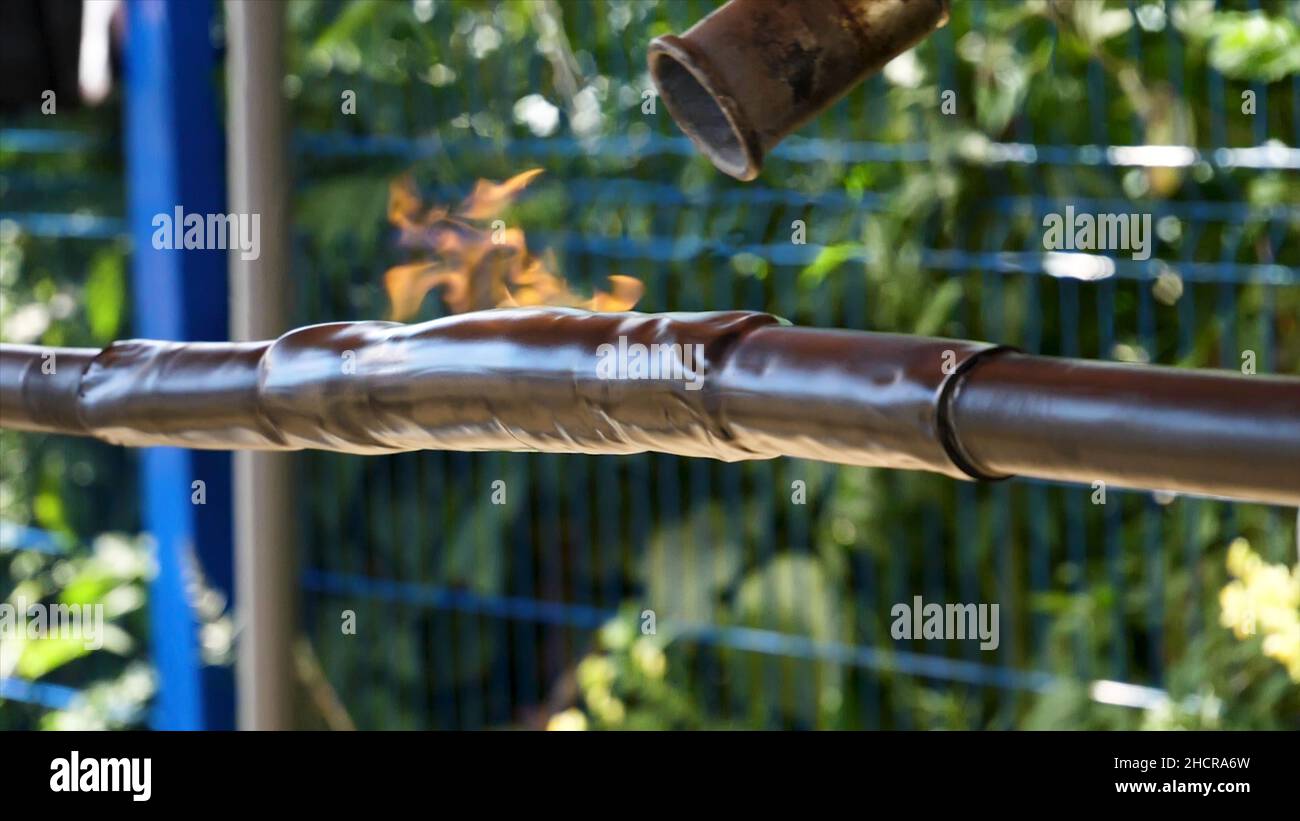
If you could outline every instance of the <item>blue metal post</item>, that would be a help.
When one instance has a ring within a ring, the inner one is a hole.
[[[142,337],[182,340],[227,339],[226,254],[220,250],[165,250],[153,248],[156,214],[225,212],[223,136],[217,115],[217,56],[210,35],[215,8],[211,0],[138,0],[127,5],[126,86],[125,90],[128,217],[133,246],[132,282],[135,332]],[[141,455],[145,526],[156,542],[158,572],[150,591],[152,650],[160,684],[152,724],[159,729],[221,729],[234,727],[234,679],[229,667],[205,666],[200,653],[199,625],[192,594],[197,581],[224,594],[229,604],[233,585],[229,454],[154,447]],[[205,504],[194,503],[195,481],[204,482]]]

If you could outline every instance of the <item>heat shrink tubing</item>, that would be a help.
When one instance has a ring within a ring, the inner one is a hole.
[[[0,424],[7,429],[90,436],[118,445],[267,450],[321,449],[365,455],[419,450],[526,451],[619,455],[649,451],[732,461],[790,456],[849,465],[930,471],[961,479],[994,480],[1016,475],[1087,484],[1098,483],[1300,506],[1300,379],[1035,356],[981,342],[791,326],[769,314],[736,311],[662,314],[598,313],[552,308],[518,308],[464,314],[415,325],[370,321],[323,324],[296,329],[273,341],[230,343],[127,340],[99,350],[0,345]]]

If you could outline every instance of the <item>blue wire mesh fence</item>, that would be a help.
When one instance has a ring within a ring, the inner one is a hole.
[[[123,210],[122,160],[110,111],[65,111],[58,119],[40,116],[6,118],[0,131],[0,329],[4,341],[77,346],[104,345],[130,326],[125,292],[127,244]],[[137,533],[140,525],[131,453],[96,441],[20,434],[0,431],[0,602],[15,604],[14,592],[38,600],[52,579],[86,579],[94,569],[96,536],[108,532]],[[146,634],[138,617],[127,611],[117,623],[141,641],[126,653],[91,652],[32,680],[12,656],[0,659],[0,729],[39,727],[47,712],[72,710],[84,702],[87,683],[112,681],[132,662],[147,656]],[[78,303],[82,294],[95,294],[95,308]]]
[[[955,3],[950,24],[776,149],[756,183],[738,184],[712,170],[646,93],[645,46],[654,35],[683,31],[714,6],[704,2],[315,2],[291,3],[287,99],[293,123],[296,319],[299,323],[384,317],[383,270],[403,260],[384,217],[389,181],[410,172],[430,202],[457,202],[479,177],[500,180],[534,166],[546,170],[509,216],[579,292],[600,287],[611,273],[637,276],[647,288],[638,310],[765,309],[801,324],[984,339],[1047,354],[1238,369],[1249,351],[1259,372],[1300,373],[1299,205],[1300,75],[1263,66],[1266,51],[1234,64],[1216,28],[1258,11],[1295,26],[1296,7],[1280,3]],[[1267,561],[1295,561],[1293,511],[1113,488],[1098,505],[1094,488],[1021,480],[979,486],[927,475],[839,467],[793,459],[735,465],[649,454],[625,458],[424,452],[381,458],[308,453],[297,456],[304,626],[329,682],[357,726],[374,728],[540,726],[575,706],[596,726],[917,727],[1135,726],[1156,708],[1198,710],[1216,694],[1209,685],[1238,651],[1217,618],[1226,544],[1243,535]],[[1069,207],[1092,213],[1151,213],[1158,237],[1150,261],[1112,255],[1101,278],[1081,281],[1042,252],[1042,217]],[[7,167],[5,218],[33,236],[101,242],[121,235],[115,212],[46,199],[55,187]],[[1002,636],[995,651],[967,642],[891,639],[892,607],[923,601],[998,603]],[[87,151],[81,135],[6,131],[5,151]],[[446,312],[430,295],[420,319]],[[1254,690],[1236,698],[1272,709]],[[339,106],[354,91],[356,114]]]
[[[735,184],[702,161],[662,108],[646,113],[644,47],[655,34],[685,31],[711,4],[606,2],[414,5],[353,20],[357,7],[320,2],[299,18],[303,53],[289,81],[296,114],[299,319],[316,321],[384,316],[383,269],[401,260],[381,216],[388,179],[411,170],[431,202],[455,203],[478,176],[497,180],[534,166],[546,172],[511,218],[579,290],[590,291],[611,274],[635,275],[647,285],[639,310],[765,309],[802,324],[986,339],[1048,354],[1236,369],[1251,349],[1261,371],[1298,371],[1296,182],[1300,79],[1240,81],[1189,55],[1197,42],[1172,19],[1197,7],[1111,4],[1128,25],[1089,54],[1083,14],[1054,20],[1015,4],[956,3],[952,22],[891,71],[870,80],[774,153],[757,183]],[[1171,666],[1201,652],[1214,621],[1224,544],[1243,533],[1272,561],[1288,558],[1295,530],[1283,510],[1112,489],[1105,505],[1092,503],[1093,489],[1022,480],[987,486],[791,460],[735,465],[655,455],[616,458],[547,455],[419,453],[379,459],[307,453],[301,460],[305,617],[329,678],[361,727],[536,726],[575,702],[604,726],[910,727],[1052,725],[1051,696],[1151,706],[1164,698]],[[1151,212],[1160,237],[1151,261],[1113,257],[1113,274],[1092,282],[1059,275],[1042,252],[1042,217],[1070,206],[1084,212]],[[998,602],[1001,646],[890,639],[891,606],[922,596],[925,602]],[[660,684],[635,684],[637,655],[618,655],[653,612],[665,667]],[[531,128],[529,94],[556,108],[558,126]],[[1242,91],[1254,91],[1257,114],[1234,116]],[[355,612],[363,641],[339,629],[342,612]],[[939,93],[956,91],[957,115],[941,115]],[[354,90],[359,113],[343,114],[337,100]],[[495,481],[505,481],[507,504],[492,504]],[[1155,80],[1135,91],[1126,69]],[[797,481],[807,489],[806,505],[791,502]],[[806,228],[806,244],[791,242],[797,220]],[[430,296],[422,319],[445,310]]]

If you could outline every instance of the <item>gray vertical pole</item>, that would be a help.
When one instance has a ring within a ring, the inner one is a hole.
[[[260,215],[260,255],[247,261],[237,250],[230,251],[230,334],[232,341],[273,338],[289,328],[288,272],[290,252],[285,132],[282,88],[283,3],[227,0],[228,57],[227,61],[229,194],[233,213]],[[239,631],[237,656],[238,726],[242,729],[286,729],[293,725],[294,687],[292,644],[296,630],[296,581],[289,455],[245,452],[235,454],[234,473],[236,581]]]

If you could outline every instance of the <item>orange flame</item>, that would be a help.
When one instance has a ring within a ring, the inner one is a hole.
[[[580,307],[595,311],[619,311],[631,309],[643,294],[643,284],[635,278],[618,275],[608,277],[610,288],[585,299],[571,291],[563,278],[555,274],[552,255],[539,258],[528,251],[523,230],[499,224],[488,230],[476,224],[497,217],[543,170],[531,169],[498,184],[480,179],[464,202],[454,211],[442,206],[424,207],[409,175],[395,180],[390,187],[388,218],[400,231],[399,245],[424,252],[426,259],[392,267],[384,275],[384,285],[391,303],[391,319],[402,321],[415,315],[428,292],[441,286],[444,302],[456,313],[489,308],[538,305]]]

